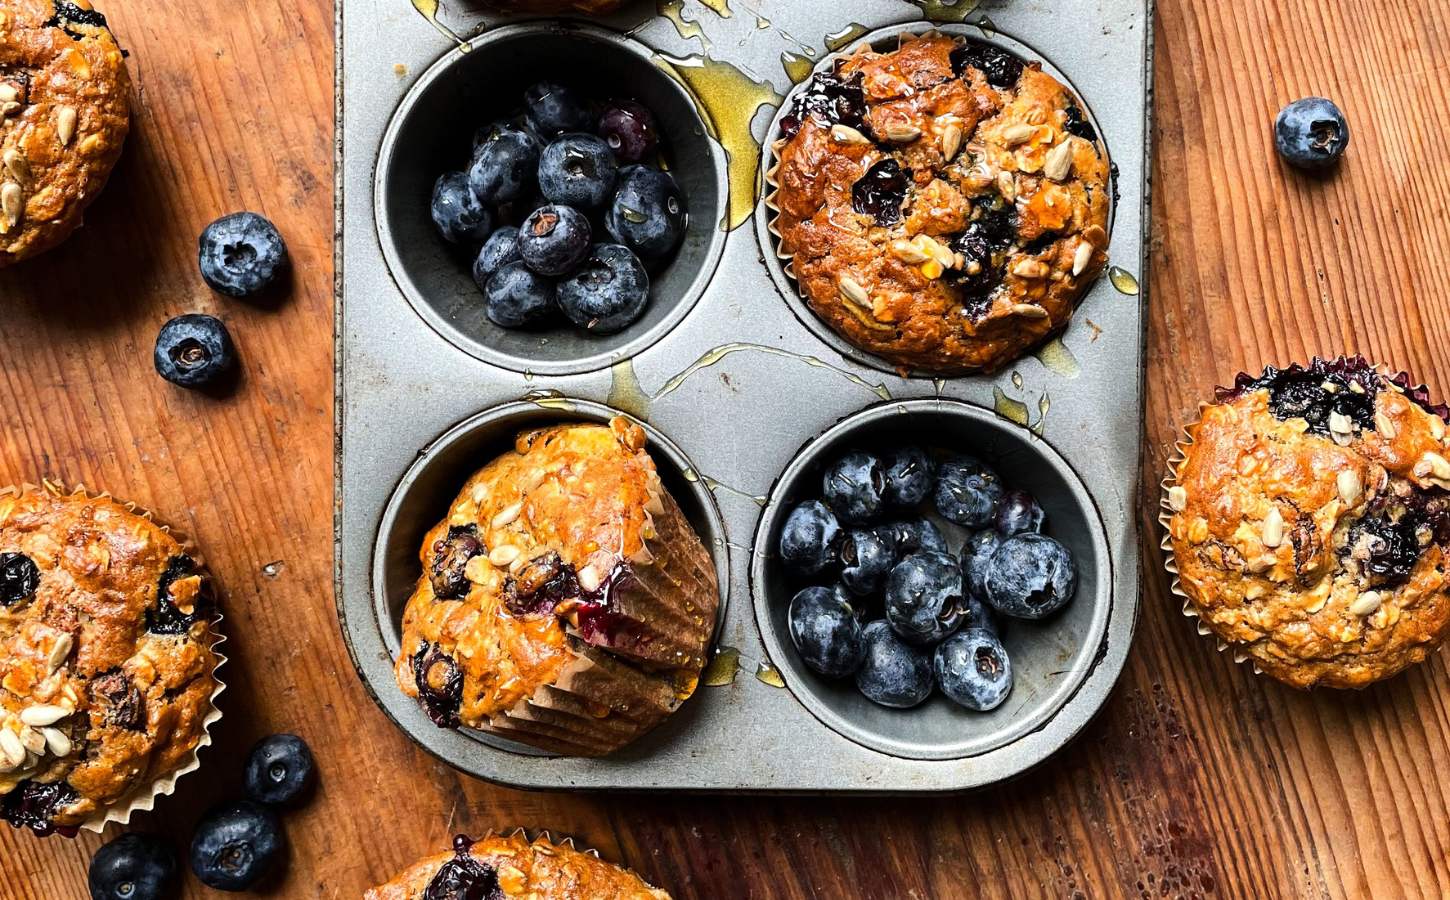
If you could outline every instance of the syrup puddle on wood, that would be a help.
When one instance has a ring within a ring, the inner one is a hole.
[[[1068,379],[1075,379],[1081,375],[1081,366],[1074,353],[1070,350],[1059,336],[1044,344],[1034,355],[1048,371]]]
[[[471,46],[463,38],[439,21],[440,4],[439,0],[411,0],[412,6],[440,33],[456,43],[460,52],[470,52]]]
[[[1109,268],[1108,277],[1111,284],[1121,293],[1131,296],[1137,296],[1140,291],[1140,284],[1134,275],[1121,267],[1114,265]]]
[[[912,4],[921,10],[924,18],[932,22],[945,23],[964,23],[971,12],[975,10],[978,4],[976,0],[909,0]]]

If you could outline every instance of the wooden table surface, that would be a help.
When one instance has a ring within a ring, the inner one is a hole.
[[[0,484],[50,475],[105,488],[148,506],[197,537],[219,578],[228,607],[225,715],[202,771],[136,824],[183,841],[204,808],[239,791],[239,760],[256,737],[281,729],[302,733],[317,751],[324,779],[318,799],[287,821],[293,859],[273,897],[351,897],[423,854],[444,849],[451,833],[524,825],[573,834],[683,898],[784,898],[1446,896],[1450,889],[1450,746],[1444,657],[1367,692],[1299,694],[1254,676],[1195,635],[1166,591],[1152,502],[1140,510],[1146,552],[1142,620],[1126,672],[1102,715],[1058,759],[1010,785],[955,798],[881,799],[576,796],[503,790],[460,775],[415,749],[378,711],[355,679],[333,615],[332,6],[253,0],[242,4],[115,0],[104,6],[130,55],[139,101],[130,148],[84,230],[62,249],[0,277]],[[1443,397],[1450,388],[1449,104],[1443,78],[1450,49],[1450,6],[1413,0],[1172,0],[1158,7],[1151,297],[1143,483],[1156,484],[1180,424],[1213,387],[1241,369],[1349,349],[1413,370]],[[298,264],[295,290],[274,308],[226,300],[207,290],[196,273],[195,236],[216,215],[247,207],[277,222]],[[172,314],[201,311],[225,318],[247,369],[236,394],[218,401],[171,388],[154,375],[149,358],[157,327]],[[1342,169],[1322,181],[1289,172],[1272,154],[1269,123],[1282,102],[1314,92],[1339,100],[1354,137]],[[55,900],[84,897],[86,865],[100,838],[41,839],[0,831],[1,896]],[[185,898],[210,895],[188,878]]]

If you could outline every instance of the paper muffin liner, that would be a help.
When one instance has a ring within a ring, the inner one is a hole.
[[[1170,577],[1170,591],[1181,603],[1182,615],[1193,620],[1198,634],[1212,637],[1219,652],[1232,651],[1232,659],[1239,664],[1248,663],[1255,675],[1265,674],[1255,658],[1240,645],[1231,645],[1216,634],[1202,618],[1192,599],[1183,587],[1172,543],[1171,520],[1175,512],[1170,501],[1170,491],[1177,483],[1177,474],[1194,442],[1192,431],[1202,420],[1204,410],[1219,403],[1247,382],[1260,378],[1265,373],[1253,374],[1240,371],[1229,387],[1214,387],[1215,400],[1200,402],[1197,417],[1182,428],[1182,438],[1174,443],[1174,450],[1167,462],[1167,470],[1160,484],[1160,511],[1158,519],[1163,532],[1159,547],[1164,551],[1164,568]],[[1450,419],[1450,409],[1444,404],[1430,404],[1428,388],[1423,384],[1415,385],[1407,371],[1393,372],[1382,364],[1370,365],[1364,357],[1343,355],[1327,361],[1333,363],[1362,363],[1404,390],[1407,395],[1443,418]]]
[[[159,776],[152,782],[135,787],[120,799],[97,811],[74,827],[98,834],[111,822],[126,826],[135,812],[153,810],[158,798],[172,794],[179,778],[200,768],[199,752],[212,744],[211,730],[223,716],[217,701],[227,685],[215,674],[227,661],[227,657],[217,649],[226,641],[220,627],[224,619],[218,604],[209,625],[213,638],[210,648],[216,660],[212,673],[215,686],[208,699],[209,711],[202,721],[202,733],[196,745],[180,766]],[[38,491],[57,497],[82,497],[88,500],[109,500],[118,504],[131,513],[152,522],[178,542],[184,553],[194,561],[197,572],[210,579],[210,573],[198,549],[188,536],[156,518],[151,511],[132,502],[118,498],[106,491],[90,493],[81,482],[69,487],[59,480],[45,479],[38,485],[27,482],[15,485],[0,487],[0,499]]]

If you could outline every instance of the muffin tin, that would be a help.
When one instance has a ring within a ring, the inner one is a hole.
[[[1065,746],[1103,704],[1126,658],[1140,599],[1136,523],[1144,296],[1119,293],[1105,276],[1090,290],[1062,341],[996,375],[939,381],[901,377],[829,338],[782,274],[764,218],[726,232],[730,160],[700,116],[749,113],[734,94],[709,95],[699,106],[664,60],[702,49],[644,3],[600,21],[508,22],[454,8],[447,22],[473,40],[462,54],[405,4],[344,0],[340,5],[341,146],[338,335],[338,611],[357,672],[384,711],[421,746],[465,772],[523,788],[908,792],[965,789],[1017,775]],[[401,609],[418,574],[418,545],[460,484],[527,423],[608,417],[615,408],[650,426],[650,449],[669,487],[696,524],[722,575],[721,663],[677,714],[640,742],[606,759],[551,758],[479,733],[438,730],[392,681]],[[1000,711],[982,716],[935,705],[909,712],[874,707],[802,669],[781,626],[784,607],[768,550],[787,506],[823,452],[865,432],[945,442],[982,454],[1047,505],[1055,536],[1070,541],[1085,575],[1072,607],[1043,625],[1016,627],[1019,683]],[[500,335],[484,322],[465,264],[450,257],[426,226],[426,185],[475,126],[500,111],[532,79],[573,75],[593,90],[637,94],[666,122],[674,173],[687,190],[692,222],[683,250],[657,284],[649,316],[617,337],[600,341],[565,333]],[[1051,15],[1031,4],[987,4],[992,23],[936,26],[1039,58],[1075,88],[1093,114],[1118,170],[1111,263],[1141,275],[1145,264],[1150,18],[1145,0],[1066,0]],[[769,80],[780,95],[790,92],[781,53],[824,52],[825,35],[860,24],[864,41],[893,43],[903,30],[926,31],[917,8],[897,0],[845,0],[825,19],[808,4],[771,4],[766,28],[743,8],[728,20],[690,3],[711,44],[710,58],[744,69],[746,78],[692,79],[701,86]],[[779,111],[762,107],[753,118],[755,137],[763,142]]]

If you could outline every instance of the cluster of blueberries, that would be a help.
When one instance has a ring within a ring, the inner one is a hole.
[[[526,89],[523,116],[490,123],[476,132],[468,170],[444,173],[434,185],[431,218],[446,241],[478,249],[471,272],[485,298],[485,313],[492,322],[507,329],[549,326],[561,311],[570,322],[589,333],[611,334],[637,321],[649,300],[650,282],[647,266],[667,261],[685,235],[687,205],[673,177],[658,166],[658,129],[651,111],[633,100],[611,100],[596,113],[593,105],[569,87],[543,81]],[[613,242],[595,242],[605,232]]]
[[[294,806],[309,794],[317,777],[313,755],[304,740],[292,734],[277,734],[261,739],[248,754],[244,775],[246,799],[213,808],[197,825],[190,849],[190,867],[203,884],[222,891],[237,892],[252,889],[281,867],[286,855],[285,831],[275,810]],[[157,835],[129,832],[100,847],[89,866],[88,885],[92,900],[160,900],[173,895],[178,866],[171,844]]]
[[[805,665],[827,678],[853,677],[862,695],[883,706],[908,709],[925,701],[936,687],[962,707],[983,712],[1000,706],[1012,688],[1012,663],[999,637],[996,615],[1039,620],[1066,606],[1076,590],[1075,560],[1061,543],[1041,533],[1046,515],[1030,493],[1005,488],[995,471],[974,457],[956,453],[937,461],[921,447],[908,446],[882,454],[854,450],[835,459],[824,470],[821,499],[804,500],[791,510],[779,536],[778,553],[789,574],[809,584],[794,595],[787,614],[791,639]],[[970,531],[958,557],[953,555],[940,528],[923,514],[927,508]]]

